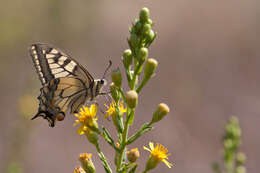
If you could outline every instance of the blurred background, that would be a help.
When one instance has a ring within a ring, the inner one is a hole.
[[[173,0],[156,1],[152,0],[136,0],[132,1],[106,0],[95,1],[87,0],[41,0],[35,1],[31,0],[23,1],[19,0],[7,1],[1,0],[0,13],[0,74],[1,86],[0,107],[2,111],[0,118],[0,172],[7,172],[9,168],[21,169],[23,173],[70,172],[79,164],[78,155],[83,152],[90,152],[94,153],[93,160],[98,172],[104,172],[93,147],[84,137],[76,134],[76,128],[72,126],[75,118],[69,114],[63,122],[58,122],[55,128],[50,128],[46,120],[38,119],[33,121],[29,120],[37,111],[39,90],[41,86],[28,52],[28,47],[31,43],[38,42],[50,43],[65,51],[84,65],[95,78],[101,77],[110,59],[113,61],[113,68],[122,67],[120,59],[123,51],[128,47],[126,39],[129,35],[128,28],[137,16],[141,7],[148,7],[151,13],[151,17],[155,24],[154,29],[159,35],[151,46],[149,55],[159,61],[157,74],[145,87],[141,94],[134,125],[130,130],[130,135],[145,122],[151,119],[153,113],[158,103],[164,102],[168,104],[171,110],[169,116],[156,125],[153,131],[149,132],[140,140],[129,147],[139,147],[142,157],[139,161],[144,164],[150,154],[141,148],[150,141],[161,143],[166,146],[171,154],[170,161],[175,163],[176,167],[169,169],[161,163],[154,172],[206,173],[213,172],[210,166],[212,162],[221,160],[222,154],[222,143],[221,139],[224,133],[224,127],[230,115],[235,115],[239,118],[241,127],[243,131],[243,142],[241,148],[246,154],[248,159],[246,165],[249,173],[254,173],[258,172],[260,157],[260,134],[258,129],[260,121],[260,60],[257,54],[259,39],[257,32],[259,25],[257,18],[259,7],[255,1],[233,0]],[[114,155],[110,147],[101,140],[104,153],[112,161]],[[111,126],[110,131],[115,131],[110,122],[102,120],[103,114],[99,112],[99,120],[107,126]],[[104,98],[100,96],[99,101],[104,103]],[[139,171],[143,170],[144,165],[140,165]]]

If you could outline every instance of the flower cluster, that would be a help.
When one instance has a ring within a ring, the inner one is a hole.
[[[103,138],[115,151],[115,156],[114,160],[116,167],[116,172],[119,173],[127,172],[131,173],[135,173],[138,165],[137,161],[140,156],[138,148],[127,150],[127,146],[131,144],[141,137],[143,134],[152,130],[152,125],[162,120],[170,111],[169,107],[164,103],[159,103],[149,121],[143,124],[132,136],[128,136],[129,127],[133,125],[135,115],[135,111],[139,103],[139,94],[147,83],[155,74],[158,64],[157,60],[153,58],[149,58],[148,49],[156,37],[155,33],[152,29],[153,23],[150,17],[150,11],[146,8],[142,8],[139,14],[139,17],[130,29],[130,36],[128,39],[129,49],[125,50],[122,56],[122,63],[123,63],[129,89],[125,92],[122,87],[123,81],[122,74],[119,68],[113,71],[111,74],[112,83],[110,85],[110,92],[113,100],[109,105],[105,104],[106,109],[104,117],[106,119],[112,118],[112,121],[117,131],[117,135],[118,139],[115,141],[110,134],[109,130],[104,127],[99,128],[96,116],[97,112],[97,106],[93,105],[81,108],[79,113],[75,114],[77,119],[74,125],[79,125],[77,132],[78,134],[86,136],[89,142],[95,145],[100,159],[107,173],[112,173],[111,169],[104,154],[103,154],[99,145],[99,137]],[[150,148],[144,147],[144,150],[148,150],[150,152],[150,156],[147,160],[146,166],[143,172],[145,173],[155,168],[160,162],[164,162],[170,169],[173,165],[168,161],[168,149],[160,144],[156,144],[156,147],[151,141],[149,144]],[[74,173],[95,173],[95,168],[91,158],[91,154],[84,153],[80,155],[81,166],[75,168]]]

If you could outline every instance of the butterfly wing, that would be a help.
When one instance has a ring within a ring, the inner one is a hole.
[[[63,120],[68,109],[70,106],[71,112],[76,112],[79,108],[89,97],[89,89],[93,87],[94,81],[93,77],[88,73],[88,71],[72,58],[58,49],[51,46],[47,44],[33,44],[30,48],[30,52],[37,72],[40,80],[43,86],[41,89],[41,93],[39,97],[39,107],[38,112],[32,119],[41,116],[45,119],[47,119],[51,127],[55,126],[56,119]]]
[[[39,97],[38,98],[40,103],[39,104],[38,113],[31,119],[34,119],[40,116],[48,120],[50,126],[54,128],[56,120],[62,120],[65,118],[65,114],[68,110],[70,107],[71,111],[71,112],[75,112],[84,104],[87,99],[88,94],[87,94],[89,90],[85,88],[84,82],[79,79],[71,77],[64,77],[62,78],[54,79],[50,81],[47,85],[41,88],[41,93]]]
[[[32,57],[32,59],[40,80],[43,86],[45,85],[53,79],[55,78],[68,77],[72,77],[79,78],[84,81],[86,86],[89,86],[94,80],[93,78],[85,68],[81,66],[78,62],[60,50],[49,45],[50,44],[45,44],[39,43],[41,44],[32,44],[29,51]]]

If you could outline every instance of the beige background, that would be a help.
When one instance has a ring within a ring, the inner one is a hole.
[[[81,0],[74,1],[68,0],[43,0],[35,1],[31,0],[23,1],[19,0],[7,1],[1,0],[0,13],[0,74],[1,86],[0,107],[2,111],[0,118],[0,172],[6,172],[7,166],[13,162],[18,162],[21,166],[24,173],[72,172],[73,168],[79,164],[77,160],[78,154],[82,152],[90,152],[95,153],[93,159],[98,172],[104,172],[93,147],[84,138],[77,135],[76,130],[72,125],[75,118],[70,115],[54,128],[49,128],[46,121],[41,119],[30,121],[30,117],[38,111],[36,107],[40,84],[28,53],[28,46],[35,42],[43,42],[55,45],[71,55],[84,65],[95,78],[101,77],[110,58],[113,62],[113,68],[122,67],[120,59],[122,53],[127,47],[128,28],[137,16],[140,8],[145,6],[150,8],[152,18],[155,24],[154,30],[158,32],[158,36],[150,50],[150,57],[156,58],[159,62],[157,74],[144,89],[141,95],[134,126],[130,128],[132,134],[144,121],[149,120],[157,104],[161,102],[167,103],[171,109],[170,115],[154,127],[156,128],[130,147],[139,147],[142,158],[140,163],[144,163],[149,154],[142,150],[142,145],[147,145],[149,141],[159,142],[167,146],[171,154],[170,161],[175,162],[176,167],[169,169],[161,163],[154,172],[207,173],[212,172],[210,165],[213,161],[220,161],[222,155],[221,142],[225,124],[231,115],[239,117],[243,133],[243,143],[240,149],[247,154],[248,160],[246,164],[249,173],[258,173],[260,154],[259,146],[260,142],[259,126],[260,120],[260,61],[257,51],[259,47],[257,33],[259,26],[258,16],[259,4],[252,0],[147,0],[131,0],[126,1],[114,0],[99,1]],[[110,147],[101,140],[102,145],[105,155],[109,158],[113,158],[113,153]],[[102,120],[103,113],[99,113],[100,125],[102,121],[114,131],[111,122]],[[104,98],[99,98],[100,103],[104,102]]]

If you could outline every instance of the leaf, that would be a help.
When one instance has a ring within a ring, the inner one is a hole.
[[[146,123],[142,125],[142,127],[137,131],[139,132],[137,132],[127,140],[126,145],[128,145],[132,143],[142,135],[145,133],[150,131],[151,129],[152,131],[151,123]]]
[[[136,163],[130,170],[128,173],[135,173],[136,170],[138,166]]]
[[[113,139],[112,138],[110,134],[106,128],[104,127],[102,127],[103,133],[102,133],[104,138],[108,143],[109,144],[118,152],[119,152],[119,150],[116,146]]]

